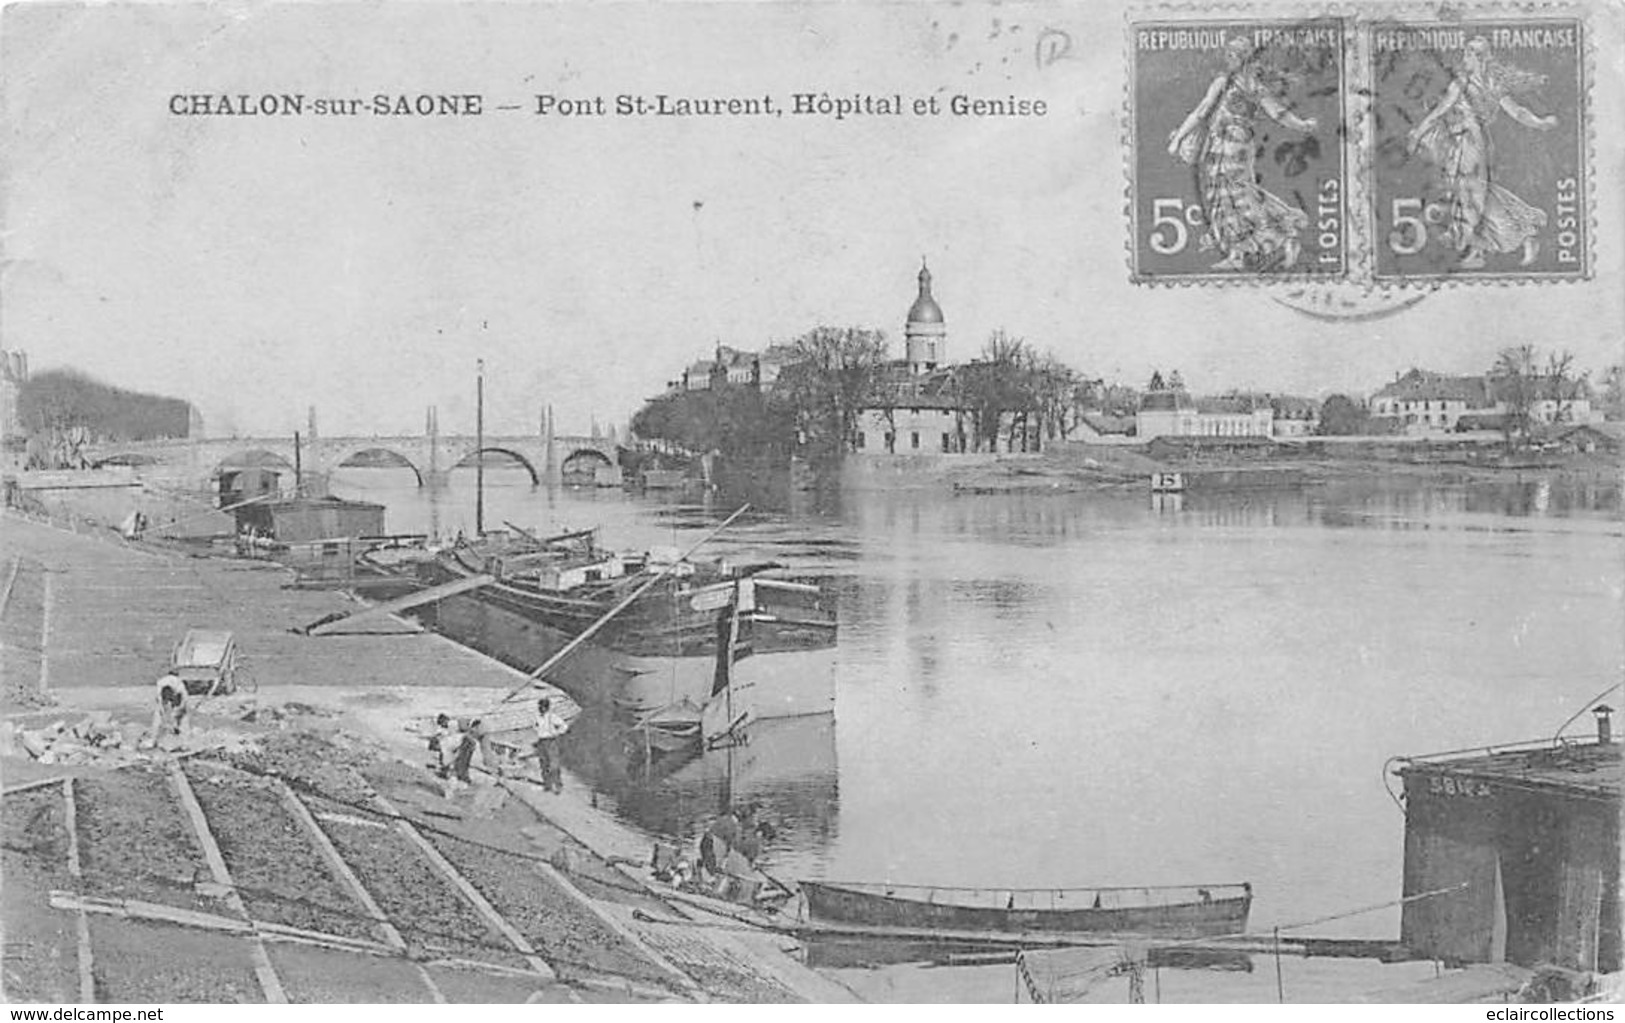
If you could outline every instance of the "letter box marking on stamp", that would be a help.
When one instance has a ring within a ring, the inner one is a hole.
[[[1499,279],[1538,280],[1588,277],[1590,269],[1583,28],[1576,19],[1380,23],[1368,26],[1372,71],[1369,196],[1377,280]]]
[[[1339,18],[1305,21],[1148,22],[1130,24],[1130,208],[1132,276],[1139,282],[1252,281],[1343,277],[1348,261],[1344,130],[1345,26]]]

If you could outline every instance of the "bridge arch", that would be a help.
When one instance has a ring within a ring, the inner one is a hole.
[[[422,472],[411,459],[390,448],[378,446],[357,447],[345,453],[333,464],[333,469],[346,468],[407,468],[412,470],[420,488],[426,483]]]
[[[585,473],[594,474],[599,467],[614,468],[617,462],[599,447],[574,447],[559,461],[559,470],[562,477],[567,480],[572,476]]]
[[[530,476],[533,486],[540,485],[542,481],[537,469],[530,459],[513,448],[489,446],[468,451],[453,464],[453,468],[475,465],[479,456],[486,454],[500,454],[516,462],[525,468]]]
[[[216,475],[225,472],[239,471],[247,469],[269,469],[292,472],[295,467],[288,459],[272,451],[264,449],[243,449],[224,456],[216,465],[214,471]]]

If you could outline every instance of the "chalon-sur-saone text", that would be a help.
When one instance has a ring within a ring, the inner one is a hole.
[[[560,118],[591,117],[754,117],[810,116],[843,120],[851,118],[916,116],[921,117],[1022,118],[1046,116],[1049,112],[1046,100],[1021,96],[935,95],[911,97],[899,94],[820,92],[795,92],[784,98],[768,94],[752,96],[686,96],[667,93],[569,96],[547,93],[534,95],[530,109],[535,115]],[[380,93],[362,96],[336,97],[280,92],[246,93],[198,92],[170,94],[166,107],[174,116],[250,117],[326,116],[461,117],[521,109],[518,104],[493,104],[481,93]]]
[[[303,93],[266,93],[253,94],[203,93],[178,93],[168,96],[169,113],[178,116],[359,116],[363,115],[424,117],[479,116],[487,112],[485,97],[478,93],[379,93],[368,96],[337,97],[308,95]]]

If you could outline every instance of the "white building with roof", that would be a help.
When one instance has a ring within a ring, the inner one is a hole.
[[[946,362],[946,319],[932,292],[932,274],[923,262],[917,277],[917,295],[906,315],[904,331],[905,345],[904,359],[889,366],[888,396],[884,403],[859,413],[857,448],[859,454],[961,454],[969,449],[967,416],[955,391],[953,372]]]
[[[1159,374],[1154,376],[1152,386],[1143,396],[1136,417],[1136,438],[1141,443],[1160,437],[1201,437],[1210,438],[1271,437],[1274,433],[1275,413],[1269,402],[1252,395],[1232,395],[1215,398],[1194,399],[1181,387],[1160,386]]]

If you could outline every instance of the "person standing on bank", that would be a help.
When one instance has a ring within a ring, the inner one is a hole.
[[[480,718],[452,717],[443,713],[437,716],[438,738],[443,777],[449,772],[451,777],[464,784],[471,784],[469,772],[476,749],[480,752],[482,764],[487,773],[502,777],[503,771],[492,750],[489,739],[489,731]]]
[[[701,865],[714,878],[721,878],[728,857],[740,839],[742,828],[740,812],[731,807],[713,821],[702,837],[699,848]]]
[[[562,771],[557,746],[559,738],[568,730],[568,723],[555,711],[551,710],[551,701],[545,697],[538,699],[538,713],[534,748],[543,785],[548,792],[562,792]]]

